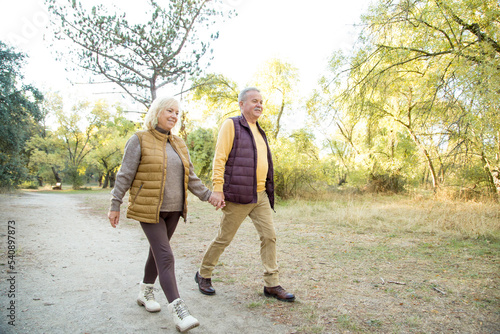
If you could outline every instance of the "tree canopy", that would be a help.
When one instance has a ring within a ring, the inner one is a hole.
[[[21,70],[26,56],[24,54],[17,52],[12,48],[0,41],[0,118],[2,121],[0,123],[0,187],[11,187],[16,185],[27,178],[26,159],[24,152],[24,144],[34,130],[35,125],[42,117],[40,106],[43,96],[40,91],[31,85],[21,83],[24,78]]]
[[[309,102],[310,111],[322,119],[332,119],[343,135],[345,141],[359,152],[366,152],[367,163],[372,173],[385,172],[396,174],[403,172],[405,176],[415,178],[416,170],[405,161],[407,154],[407,138],[412,141],[431,179],[434,189],[449,179],[461,180],[454,170],[476,164],[486,168],[482,184],[494,190],[492,171],[498,168],[500,121],[500,49],[499,45],[500,35],[499,24],[500,10],[495,0],[477,1],[406,0],[402,1],[379,1],[363,19],[366,27],[352,56],[346,57],[335,55],[330,63],[330,76],[325,76],[321,82],[321,88]],[[356,134],[362,134],[364,139],[356,141]],[[347,61],[350,65],[343,70]]]
[[[170,84],[175,84],[184,79],[201,73],[201,60],[210,50],[209,41],[218,38],[218,32],[212,31],[216,19],[223,15],[210,0],[172,0],[165,6],[153,0],[148,0],[146,13],[150,18],[135,23],[128,19],[126,13],[113,12],[102,5],[95,6],[88,10],[80,2],[69,0],[62,6],[62,1],[46,0],[49,9],[53,16],[57,39],[71,41],[70,48],[61,53],[66,57],[68,51],[74,64],[118,86],[135,100],[147,107],[156,96],[157,90]]]

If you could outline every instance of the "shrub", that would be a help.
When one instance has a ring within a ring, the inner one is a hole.
[[[405,182],[404,178],[397,174],[387,175],[389,174],[370,174],[368,182],[364,188],[364,191],[372,193],[389,193],[387,192],[395,193],[399,193],[404,191]]]

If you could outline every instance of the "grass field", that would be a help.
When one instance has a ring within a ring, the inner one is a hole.
[[[275,224],[278,236],[278,255],[281,271],[281,285],[298,296],[296,303],[284,303],[263,297],[258,235],[249,220],[242,225],[235,239],[222,256],[213,278],[215,288],[222,286],[240,291],[248,308],[294,328],[293,333],[500,333],[500,207],[499,203],[459,202],[420,197],[353,195],[337,195],[316,201],[292,200],[278,203],[275,216]],[[210,205],[190,196],[190,218],[187,224],[180,223],[172,242],[177,257],[185,257],[197,267],[207,246],[216,233],[220,216]],[[104,225],[109,201],[109,190],[76,192],[84,198],[87,212],[103,216]],[[128,228],[139,228],[135,222],[125,219],[121,222]]]

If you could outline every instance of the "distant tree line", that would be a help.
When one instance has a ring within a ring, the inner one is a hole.
[[[426,188],[437,192],[450,189],[459,196],[464,193],[497,196],[500,189],[500,10],[496,0],[441,1],[437,0],[386,1],[375,2],[362,18],[363,29],[351,54],[334,53],[315,91],[303,100],[298,93],[298,68],[279,59],[269,59],[247,84],[259,87],[265,98],[265,113],[259,122],[267,132],[274,155],[277,194],[283,198],[346,188],[377,192],[387,191],[396,192]],[[202,72],[198,62],[209,54],[209,40],[217,38],[217,31],[202,36],[198,28],[227,15],[207,1],[170,0],[168,9],[150,1],[150,19],[143,23],[129,23],[123,13],[110,13],[102,6],[87,9],[75,1],[61,7],[60,2],[47,0],[55,25],[60,26],[58,38],[69,40],[76,46],[71,51],[74,62],[85,69],[106,79],[147,107],[160,87],[175,84],[183,90],[184,109],[179,132],[187,142],[196,171],[206,182],[210,182],[211,166],[218,125],[227,117],[239,114],[237,95],[241,88],[232,79],[216,73]],[[53,183],[61,180],[78,188],[85,182],[85,175],[97,177],[103,187],[111,186],[120,164],[125,142],[138,127],[124,117],[121,105],[109,106],[105,100],[74,102],[69,113],[58,93],[46,92],[44,100],[38,89],[22,86],[21,65],[25,56],[1,43],[2,79],[1,114],[6,121],[0,126],[2,168],[0,174],[1,187],[16,186],[24,182]],[[48,114],[55,116],[57,127],[51,130],[45,125]],[[288,126],[294,118],[304,120],[303,126],[290,130]],[[201,120],[189,119],[195,109],[204,112]]]

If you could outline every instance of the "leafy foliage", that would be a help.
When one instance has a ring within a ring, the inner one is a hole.
[[[310,133],[303,130],[298,130],[288,137],[281,137],[272,144],[273,159],[275,174],[275,190],[277,195],[283,198],[287,198],[295,196],[304,191],[310,192],[314,192],[314,183],[324,181],[322,178],[322,168],[316,147],[313,142],[314,136]]]
[[[35,175],[40,182],[42,186],[44,181],[52,185],[60,181],[59,171],[63,170],[65,165],[64,158],[64,142],[51,132],[47,132],[45,136],[37,135],[32,137],[26,144],[26,149],[29,153],[29,160],[28,165],[30,174]]]
[[[205,116],[213,116],[218,124],[221,124],[226,118],[241,114],[238,101],[239,88],[235,82],[221,74],[209,74],[193,81],[193,89],[190,96],[191,100],[200,104]]]
[[[40,103],[43,99],[42,95],[34,86],[22,84],[23,76],[21,72],[21,68],[24,62],[26,56],[15,51],[2,42],[0,42],[0,118],[2,121],[0,123],[0,187],[12,187],[22,182],[27,176],[27,170],[25,167],[25,162],[26,158],[23,150],[25,142],[29,137],[33,130],[35,123],[41,119]]]
[[[454,177],[456,168],[463,168],[465,161],[483,164],[491,182],[489,188],[494,189],[492,172],[500,166],[499,155],[500,111],[499,85],[500,69],[499,24],[500,11],[496,1],[451,1],[429,0],[395,1],[388,0],[378,2],[364,18],[366,27],[353,56],[346,59],[351,66],[343,67],[346,58],[337,54],[332,57],[330,75],[320,80],[321,87],[308,102],[309,110],[318,120],[336,123],[345,143],[351,147],[357,158],[365,163],[368,174],[405,175],[416,178],[415,167],[421,170],[420,175],[428,175],[435,189],[447,182],[465,182]],[[414,151],[420,158],[412,164],[406,153]],[[411,139],[412,146],[407,140],[400,142],[402,138]],[[427,176],[421,179],[426,183]]]
[[[126,142],[133,131],[137,130],[132,122],[123,117],[120,106],[116,106],[116,111],[107,115],[102,125],[98,129],[97,133],[91,138],[91,145],[93,148],[89,155],[89,165],[96,167],[100,174],[100,178],[104,178],[102,184],[102,188],[113,187],[116,174],[121,164],[124,149]],[[104,105],[105,109],[110,108],[106,105]]]
[[[197,129],[189,133],[187,137],[186,142],[190,155],[191,160],[194,166],[196,175],[202,179],[205,184],[209,184],[212,170],[212,163],[215,151],[216,139],[216,133],[211,129],[197,128]]]
[[[289,63],[274,58],[267,61],[256,74],[254,79],[255,81],[254,85],[258,87],[263,93],[265,101],[265,113],[258,121],[266,131],[271,140],[275,140],[279,135],[282,125],[282,118],[288,110],[290,113],[292,103],[294,99],[296,86],[299,80],[298,69]]]

